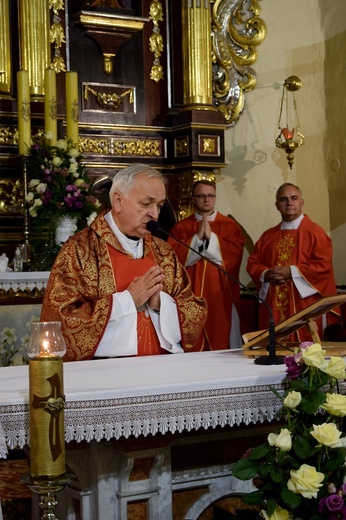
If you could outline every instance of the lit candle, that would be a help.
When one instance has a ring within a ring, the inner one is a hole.
[[[18,93],[17,98],[18,122],[18,139],[19,155],[28,155],[31,144],[31,131],[30,108],[30,98],[29,75],[28,71],[24,70],[17,71],[17,89]]]
[[[79,138],[78,131],[78,76],[76,72],[70,71],[66,73],[66,81],[65,85],[66,93],[66,135],[67,139],[72,141],[74,145],[78,145]]]
[[[65,474],[64,411],[65,401],[63,390],[63,364],[62,357],[66,350],[66,345],[60,329],[60,322],[36,322],[31,325],[31,332],[28,345],[29,367],[30,425],[30,475],[34,478],[42,477],[51,479],[60,477]]]
[[[44,85],[45,93],[44,104],[45,126],[45,131],[46,135],[50,135],[50,140],[53,145],[57,142],[57,99],[56,78],[56,74],[55,70],[51,69],[46,69],[44,77]]]

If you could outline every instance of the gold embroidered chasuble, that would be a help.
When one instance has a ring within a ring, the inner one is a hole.
[[[260,279],[263,272],[275,266],[296,266],[300,276],[317,292],[313,295],[302,298],[293,281],[289,280],[281,285],[270,284],[266,299],[272,310],[274,318],[276,324],[286,319],[310,305],[322,297],[336,295],[337,293],[332,262],[332,243],[330,238],[320,226],[312,221],[306,214],[297,230],[282,230],[280,224],[264,232],[255,245],[254,251],[248,259],[247,270],[259,289],[261,285]],[[264,305],[260,305],[259,312],[259,329],[268,329],[269,315]],[[311,336],[304,327],[290,337],[290,341],[311,341]],[[339,309],[327,314],[328,322],[332,322],[338,319]],[[316,321],[322,338],[322,318]]]
[[[57,257],[52,269],[45,294],[41,316],[41,321],[61,321],[61,328],[67,344],[67,351],[63,360],[67,361],[92,359],[106,327],[112,308],[112,294],[118,291],[120,282],[114,275],[108,247],[114,248],[126,257],[131,258],[133,256],[125,251],[107,224],[103,213],[89,226],[72,237],[64,244]],[[189,277],[169,245],[162,240],[148,234],[144,239],[144,258],[151,252],[154,262],[164,270],[163,290],[176,301],[182,339],[182,346],[185,351],[192,351],[206,319],[207,309],[205,300],[194,296],[191,289]]]

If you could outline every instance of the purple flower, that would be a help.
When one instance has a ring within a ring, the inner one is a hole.
[[[286,371],[286,374],[289,379],[295,379],[299,377],[301,373],[301,368],[299,364],[297,364],[293,356],[288,356],[284,358],[284,361],[287,367]]]
[[[75,200],[75,198],[70,196],[66,196],[65,195],[64,200],[68,208],[69,206],[69,208],[73,207]]]
[[[46,192],[45,192],[42,200],[43,204],[48,204],[52,197],[52,193],[51,190],[47,189]]]
[[[319,501],[318,506],[318,511],[320,514],[324,514],[328,512],[328,510],[326,506],[326,497],[324,497]]]
[[[342,494],[346,495],[346,482],[342,484],[341,489]]]
[[[304,349],[308,347],[309,346],[313,345],[313,342],[309,341],[305,341],[305,342],[300,343],[300,348],[303,348]]]
[[[83,202],[79,201],[77,201],[75,205],[76,209],[80,209],[84,206]]]
[[[325,504],[329,511],[339,511],[344,505],[344,500],[342,496],[338,494],[332,494],[326,498],[326,500]]]

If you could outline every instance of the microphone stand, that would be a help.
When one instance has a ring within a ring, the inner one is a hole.
[[[268,303],[262,298],[254,293],[246,286],[212,260],[208,258],[198,251],[188,245],[173,234],[167,231],[155,221],[152,220],[147,222],[146,227],[148,231],[152,233],[157,232],[162,233],[172,238],[179,243],[198,255],[215,267],[222,273],[224,274],[237,284],[249,294],[256,298],[259,302],[264,304],[268,310],[270,317],[268,327],[269,338],[268,349],[268,356],[260,356],[254,360],[254,363],[260,365],[275,365],[284,363],[284,356],[276,356],[275,321],[273,315],[272,310]]]

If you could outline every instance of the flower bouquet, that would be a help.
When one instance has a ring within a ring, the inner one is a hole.
[[[233,475],[242,480],[253,479],[256,490],[242,497],[242,501],[248,505],[257,506],[258,511],[238,510],[236,515],[223,516],[213,518],[237,518],[275,520],[346,520],[346,439],[345,432],[346,400],[345,389],[346,367],[345,361],[340,357],[326,358],[321,345],[306,342],[301,344],[294,355],[285,358],[287,387],[283,396],[271,389],[282,402],[281,419],[284,425],[274,433],[270,433],[265,443],[251,450],[235,464]]]
[[[48,134],[39,136],[38,140],[31,146],[27,160],[28,188],[26,199],[33,229],[39,237],[42,246],[42,236],[48,237],[48,243],[54,251],[54,257],[59,249],[53,246],[52,238],[59,223],[59,219],[63,217],[70,217],[76,219],[75,231],[89,225],[97,215],[100,203],[91,193],[91,182],[82,163],[82,157],[77,149],[73,146],[72,142],[61,139],[52,145]]]

